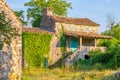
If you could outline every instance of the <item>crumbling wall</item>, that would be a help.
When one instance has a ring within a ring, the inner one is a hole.
[[[22,41],[21,37],[22,31],[22,25],[18,18],[5,2],[4,0],[0,0],[0,12],[4,12],[7,20],[8,18],[11,22],[11,25],[12,27],[17,29],[17,34],[20,35],[15,38],[12,38],[11,43],[12,44],[8,45],[4,43],[4,45],[2,51],[0,51],[0,80],[20,80],[21,76],[21,65],[22,49]],[[2,27],[1,25],[0,27]]]
[[[8,80],[10,73],[12,65],[12,55],[13,54],[9,53],[3,51],[0,51],[0,80]]]

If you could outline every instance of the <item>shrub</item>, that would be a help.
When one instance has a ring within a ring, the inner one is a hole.
[[[111,61],[114,69],[115,68],[120,67],[120,45],[118,43],[117,46],[116,44],[114,48],[111,52],[111,53],[113,56],[111,59]],[[109,61],[109,63],[110,63],[110,62]]]
[[[99,43],[100,46],[103,46],[107,47],[108,50],[111,51],[119,41],[115,38],[108,40],[100,40]]]
[[[99,51],[92,51],[89,53],[92,59],[93,66],[94,65],[100,63],[102,65],[106,68],[117,69],[115,68],[120,67],[120,45],[118,44],[119,45],[115,45],[115,46],[112,50],[108,52],[102,53]]]

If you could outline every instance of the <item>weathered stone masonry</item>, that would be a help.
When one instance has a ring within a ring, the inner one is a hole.
[[[7,75],[11,75],[10,74],[12,63],[12,55],[13,54],[2,51],[0,51],[0,80],[6,80],[10,77]]]
[[[8,47],[8,45],[4,43],[3,49],[4,50],[0,51],[0,80],[20,80],[21,76],[21,64],[22,48],[22,41],[21,37],[22,31],[22,25],[18,18],[9,7],[5,2],[4,0],[0,0],[0,12],[4,12],[6,16],[6,18],[10,20],[11,22],[11,26],[17,29],[18,33],[20,36],[15,37],[17,38],[12,38],[11,43]]]

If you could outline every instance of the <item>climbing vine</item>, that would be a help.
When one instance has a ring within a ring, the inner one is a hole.
[[[29,66],[36,67],[45,67],[43,66],[47,63],[44,61],[49,60],[49,54],[50,48],[50,44],[52,36],[52,34],[44,33],[39,33],[41,34],[37,33],[30,33],[26,32],[22,34],[23,47],[23,51],[25,59]]]
[[[61,28],[60,34],[60,38],[61,46],[61,52],[64,53],[66,52],[66,43],[67,45],[66,40],[66,35],[64,33],[64,27],[61,23],[62,30]]]
[[[15,37],[16,34],[17,36],[17,32],[16,28],[12,28],[11,25],[11,21],[7,19],[6,20],[6,16],[3,11],[2,13],[1,11],[0,16],[0,48],[1,50],[3,46],[3,42],[9,45],[10,45],[11,41],[11,38]]]

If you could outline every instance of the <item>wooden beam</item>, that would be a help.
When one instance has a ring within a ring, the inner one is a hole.
[[[80,49],[82,46],[82,37],[80,37],[79,46]]]
[[[67,52],[70,52],[70,43],[71,37],[70,36],[66,37],[68,38],[67,47]]]
[[[97,45],[97,39],[95,37],[95,48]]]

